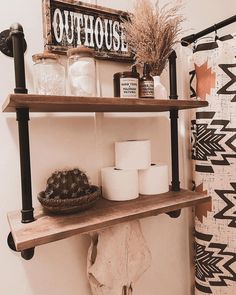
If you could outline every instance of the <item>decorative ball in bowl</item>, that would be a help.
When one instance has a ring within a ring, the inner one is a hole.
[[[100,194],[100,190],[97,186],[89,184],[88,178],[85,173],[80,170],[76,168],[77,169],[70,170],[56,171],[48,178],[46,190],[39,193],[37,198],[45,210],[57,214],[64,214],[73,213],[84,210],[88,209],[94,205],[99,198]]]

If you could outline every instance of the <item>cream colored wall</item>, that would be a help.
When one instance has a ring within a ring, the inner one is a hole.
[[[53,170],[68,167],[80,167],[86,170],[95,184],[98,180],[97,167],[102,166],[113,165],[113,141],[121,139],[144,138],[151,138],[153,161],[164,160],[169,162],[169,143],[168,118],[163,116],[155,117],[148,116],[144,117],[131,116],[98,115],[96,122],[93,114],[73,116],[68,114],[61,116],[54,114],[41,114],[40,116],[34,115],[30,123],[30,141],[32,157],[32,172],[34,204],[37,204],[36,196],[38,192],[44,188],[46,179]],[[27,261],[21,259],[19,254],[10,251],[6,243],[6,239],[9,232],[6,216],[6,212],[20,209],[20,177],[17,126],[14,115],[0,113],[0,177],[1,181],[0,190],[1,201],[0,212],[0,294],[9,295],[40,295],[44,294],[57,295],[89,295],[90,291],[86,276],[86,255],[89,244],[89,238],[85,235],[77,236],[36,248],[34,259]],[[189,254],[189,231],[191,227],[189,210],[183,210],[181,217],[176,220],[170,219],[166,214],[142,220],[142,227],[153,257],[152,266],[137,283],[133,295],[191,295],[191,282]],[[22,1],[12,0],[1,5],[0,20],[0,30],[4,30],[14,22],[18,21],[23,25],[28,46],[25,58],[26,62],[27,86],[32,92],[32,66],[31,55],[43,51],[41,11],[41,0],[26,0]],[[235,9],[235,0],[227,0],[227,7],[223,1],[207,0],[192,0],[187,2],[185,12],[187,20],[186,27],[198,30],[230,16]],[[0,97],[1,104],[14,87],[13,60],[0,53],[0,68],[1,78]],[[112,77],[113,73],[124,69],[125,65],[120,65],[113,63],[98,62],[98,70],[100,78],[102,95],[112,95]],[[132,2],[124,0],[116,1],[100,0],[97,4],[125,10],[132,8]],[[181,136],[180,149],[182,164],[187,158],[182,156],[185,152],[185,142]],[[181,164],[181,174],[182,182],[186,183],[185,167]],[[97,127],[97,135],[95,131],[95,123]]]

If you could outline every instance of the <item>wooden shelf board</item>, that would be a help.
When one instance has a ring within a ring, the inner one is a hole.
[[[49,215],[45,214],[41,206],[35,209],[35,215],[36,221],[26,224],[21,224],[21,216],[19,211],[16,211],[8,213],[8,219],[17,250],[22,250],[48,243],[69,237],[76,234],[86,233],[123,222],[146,217],[168,212],[186,207],[194,206],[200,203],[206,202],[212,200],[209,196],[185,190],[181,190],[180,192],[170,192],[154,196],[141,196],[137,199],[129,201],[121,202],[108,201],[102,198],[98,201],[94,207],[89,210],[70,215]]]
[[[2,108],[3,112],[15,112],[16,108],[29,108],[29,112],[160,112],[174,110],[190,109],[209,106],[208,105],[207,101],[186,100],[140,99],[128,99],[109,97],[88,97],[66,96],[52,96],[44,95],[22,94],[10,94],[7,98]]]

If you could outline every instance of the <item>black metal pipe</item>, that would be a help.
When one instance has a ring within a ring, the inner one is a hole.
[[[21,257],[25,259],[25,260],[29,260],[33,258],[35,250],[35,248],[28,248],[30,249],[22,250],[21,253]]]
[[[18,125],[20,156],[21,178],[22,201],[21,220],[22,223],[28,223],[34,221],[34,219],[32,203],[31,173],[30,162],[29,133],[28,127],[29,115],[29,110],[26,108],[17,108],[16,113]],[[23,29],[21,25],[16,23],[10,27],[10,31],[6,29],[1,35],[0,50],[5,54],[14,58],[15,80],[15,86],[14,93],[27,93],[25,76],[24,53],[26,49],[27,45],[24,36]],[[21,251],[21,256],[27,260],[31,259],[34,255],[34,248],[30,248],[25,250]],[[13,251],[17,251],[13,238],[11,233],[9,233],[7,241],[9,246]]]
[[[26,108],[16,108],[16,113],[18,124],[19,139],[20,153],[21,175],[22,202],[22,208],[21,212],[22,216],[22,223],[28,223],[34,221],[32,202],[31,174],[30,161],[29,134],[28,128],[29,114],[29,110]],[[25,42],[24,37],[23,28],[20,24],[16,23],[12,25],[11,24],[9,36],[7,40],[8,46],[12,48],[14,60],[15,76],[15,86],[14,93],[27,93],[25,75],[24,55],[25,47]]]
[[[172,174],[172,178],[171,187],[172,191],[180,191],[179,171],[179,167],[178,136],[178,110],[171,110],[170,112],[171,134],[171,144]],[[175,51],[173,50],[169,57],[169,72],[170,90],[170,94],[169,98],[172,99],[178,99],[177,91],[176,66],[176,60],[177,56]],[[170,217],[175,218],[179,217],[181,213],[181,210],[178,210],[167,213]]]
[[[178,191],[180,190],[179,171],[179,159],[178,152],[179,154],[178,147],[178,111],[173,110],[175,111],[170,111],[171,129],[171,148],[172,168],[172,191]]]
[[[35,248],[31,248],[20,251],[17,250],[16,247],[13,237],[11,232],[10,232],[7,239],[7,243],[10,249],[15,252],[21,252],[21,256],[26,260],[30,260],[34,255]]]
[[[170,110],[171,130],[171,147],[172,169],[172,191],[179,191],[180,189],[179,174],[179,165],[178,144],[178,111],[176,110],[172,110],[171,112]],[[170,94],[169,98],[172,99],[178,99],[177,90],[176,69],[176,60],[177,56],[175,51],[172,51],[172,52],[169,58],[169,68],[170,90]]]
[[[236,22],[236,15],[233,16],[218,23],[203,30],[195,34],[192,34],[185,37],[181,39],[181,43],[183,46],[187,46],[195,41],[200,38],[210,33],[215,32],[215,31],[233,23]]]
[[[27,93],[25,78],[25,69],[24,60],[25,42],[24,37],[23,28],[20,24],[16,23],[10,26],[10,32],[8,40],[9,46],[12,46],[13,54],[14,58],[15,76],[15,82],[16,86],[14,90],[15,93]]]
[[[34,210],[32,206],[32,199],[31,176],[30,158],[29,135],[28,127],[29,115],[29,109],[25,108],[17,108],[16,111],[17,119],[18,123],[19,141],[20,153],[21,175],[22,202],[22,211],[21,209],[22,217],[22,223],[28,223],[34,221],[34,217],[33,212]]]
[[[170,94],[169,98],[172,99],[178,99],[177,90],[176,67],[176,62],[177,56],[175,51],[173,50],[170,55],[169,58],[169,76],[170,90]]]

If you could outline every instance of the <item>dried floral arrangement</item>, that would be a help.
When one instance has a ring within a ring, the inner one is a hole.
[[[130,16],[130,21],[124,21],[124,28],[126,32],[127,41],[131,50],[134,54],[135,61],[135,65],[142,66],[145,62],[150,64],[152,76],[160,75],[165,67],[169,56],[175,44],[179,41],[178,38],[182,29],[181,24],[185,18],[179,13],[183,5],[178,2],[172,2],[167,4],[160,8],[158,0],[153,4],[148,0],[137,0],[134,11]]]

